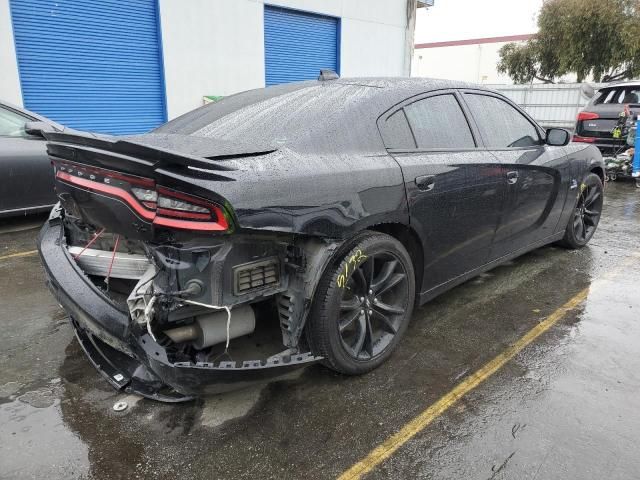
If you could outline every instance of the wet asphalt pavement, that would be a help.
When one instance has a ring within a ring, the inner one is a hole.
[[[117,393],[91,367],[74,338],[64,314],[46,288],[36,254],[0,259],[0,324],[3,342],[0,351],[0,478],[322,478],[335,478],[484,364],[494,358],[584,288],[589,288],[587,299],[490,378],[486,380],[370,472],[367,478],[499,479],[640,479],[640,192],[631,183],[615,183],[608,188],[602,222],[589,247],[573,252],[550,246],[531,253],[455,289],[418,310],[402,343],[389,362],[367,376],[351,378],[337,375],[320,366],[310,367],[292,379],[180,405],[167,405]],[[33,250],[40,217],[0,222],[0,257]],[[123,412],[113,411],[114,402],[125,399],[129,407]]]

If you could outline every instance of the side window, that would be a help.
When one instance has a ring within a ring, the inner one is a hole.
[[[382,134],[385,147],[391,149],[411,149],[416,148],[415,142],[405,115],[404,111],[401,109],[387,118],[382,127]]]
[[[25,127],[26,122],[30,121],[30,119],[10,110],[0,107],[0,136],[21,137],[26,136]]]
[[[639,92],[640,94],[640,90],[636,88],[628,88],[630,89],[626,89],[624,94],[622,98],[622,102],[623,104],[627,104],[631,103],[635,104],[639,103],[640,97]]]
[[[640,89],[633,87],[627,88],[617,88],[600,90],[598,95],[593,102],[594,105],[607,104],[621,104],[638,103],[640,99]]]
[[[423,99],[407,105],[404,109],[412,129],[418,148],[425,149],[460,149],[475,148],[475,143],[464,113],[454,95],[450,94],[444,94]]]
[[[534,146],[542,143],[537,129],[522,113],[504,100],[491,96],[479,94],[465,94],[465,98],[487,147],[496,149]]]
[[[604,89],[599,91],[598,95],[592,103],[595,105],[612,103],[615,97],[619,96],[620,91],[616,89]]]

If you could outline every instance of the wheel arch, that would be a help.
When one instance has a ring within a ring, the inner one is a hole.
[[[304,295],[307,300],[304,312],[300,312],[300,317],[297,322],[298,328],[295,337],[299,338],[307,328],[307,321],[310,311],[317,300],[317,287],[326,269],[340,259],[348,250],[350,245],[360,237],[369,233],[384,233],[399,241],[406,249],[413,263],[415,278],[415,293],[417,299],[422,291],[422,286],[424,267],[424,251],[418,234],[409,226],[401,223],[391,222],[385,222],[372,225],[343,240],[321,243],[317,237],[308,237],[300,241],[300,245],[314,266],[307,271],[315,273],[304,277]]]
[[[605,179],[605,174],[604,169],[600,166],[593,166],[590,170],[591,173],[594,173],[599,176],[600,179],[603,183],[604,185]]]
[[[403,244],[413,262],[415,277],[416,295],[422,291],[422,287],[424,268],[424,254],[423,247],[417,232],[409,226],[399,223],[381,223],[369,227],[368,230],[386,234],[391,236]]]

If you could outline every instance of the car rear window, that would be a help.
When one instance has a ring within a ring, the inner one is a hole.
[[[593,103],[594,105],[609,104],[619,104],[640,103],[640,87],[618,87],[614,88],[604,89],[600,90]]]
[[[247,145],[270,146],[279,148],[286,145],[300,148],[323,149],[333,151],[344,151],[350,149],[364,149],[377,150],[384,147],[375,123],[380,113],[375,100],[380,95],[380,89],[360,84],[312,82],[279,85],[245,92],[230,96],[190,112],[159,127],[152,133],[188,135],[210,138]]]

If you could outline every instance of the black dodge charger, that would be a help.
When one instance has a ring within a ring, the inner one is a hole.
[[[316,361],[344,374],[361,374],[376,368],[390,356],[410,321],[413,308],[478,274],[533,249],[556,241],[571,249],[584,246],[596,231],[602,207],[604,165],[595,146],[568,143],[569,133],[555,128],[545,131],[507,98],[474,85],[426,79],[335,78],[323,74],[319,80],[277,86],[244,92],[192,111],[143,136],[118,137],[46,132],[60,202],[41,231],[38,245],[52,291],[69,314],[78,339],[90,360],[113,386],[160,400],[179,401],[280,375]]]

